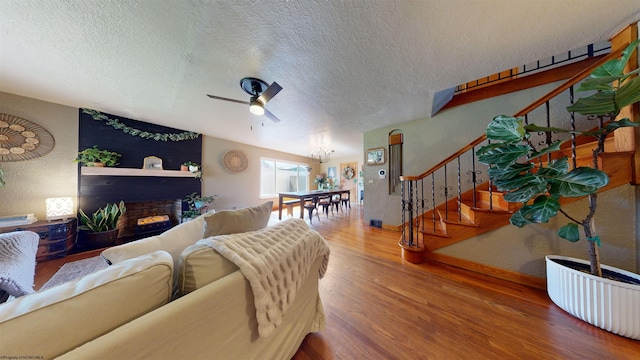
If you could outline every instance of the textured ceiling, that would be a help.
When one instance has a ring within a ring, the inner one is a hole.
[[[12,93],[76,107],[86,107],[118,115],[304,156],[321,147],[335,150],[334,158],[362,156],[362,132],[394,124],[429,117],[434,93],[471,80],[608,38],[640,17],[640,0],[460,0],[384,1],[380,0],[306,1],[91,0],[0,0],[0,91]],[[266,107],[283,121],[274,124],[267,118],[251,115],[245,105],[209,99],[205,93],[248,101],[238,82],[248,75],[270,82],[276,81],[284,88]]]

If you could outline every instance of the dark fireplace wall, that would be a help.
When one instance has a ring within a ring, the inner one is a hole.
[[[104,121],[94,120],[92,116],[84,113],[79,109],[79,151],[96,145],[100,148],[122,154],[119,163],[116,167],[142,169],[144,157],[153,156],[161,157],[164,170],[179,170],[182,163],[189,161],[201,164],[202,154],[202,136],[195,139],[179,141],[158,141],[128,134],[109,125]],[[155,201],[183,199],[188,194],[201,192],[201,183],[199,179],[186,177],[124,176],[82,175],[78,170],[78,208],[89,214],[109,203],[122,201],[127,202]],[[122,123],[129,127],[152,133],[181,133],[185,130],[176,129],[152,124],[109,114],[102,113],[111,119],[117,119]]]

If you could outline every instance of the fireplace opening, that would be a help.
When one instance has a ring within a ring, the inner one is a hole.
[[[121,217],[118,223],[119,233],[118,242],[125,243],[143,238],[160,234],[178,224],[182,213],[182,208],[183,204],[181,199],[173,200],[161,200],[134,202],[126,202],[127,211]]]

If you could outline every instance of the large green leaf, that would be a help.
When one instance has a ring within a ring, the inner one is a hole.
[[[520,117],[514,117],[501,115],[495,117],[488,125],[486,131],[487,138],[491,140],[505,141],[508,142],[519,141],[528,136],[523,127],[524,118]]]
[[[626,82],[620,87],[616,93],[615,98],[615,102],[618,108],[622,108],[640,101],[640,76],[632,79]]]
[[[590,77],[582,81],[576,90],[577,91],[603,90],[613,90],[612,82],[619,80],[622,76],[604,76],[602,77]]]
[[[516,216],[512,216],[512,219],[523,226],[529,223],[547,223],[550,219],[556,215],[561,206],[557,198],[545,195],[540,195],[534,200],[533,204],[523,206],[516,214],[520,214]],[[510,222],[512,222],[510,218]]]
[[[538,151],[532,152],[529,156],[529,158],[537,158],[537,157],[545,155],[545,154],[560,150],[560,147],[562,143],[563,142],[559,140],[544,148]]]
[[[525,163],[523,164],[519,163],[515,163],[511,165],[503,168],[494,167],[490,167],[487,172],[490,179],[495,182],[501,180],[510,179],[530,170],[534,167],[534,163]]]
[[[529,124],[524,127],[526,131],[533,132],[550,132],[565,133],[578,132],[561,128],[553,127],[542,127],[535,124]]]
[[[548,185],[547,181],[542,178],[538,176],[539,177],[535,177],[525,185],[504,195],[504,200],[510,202],[520,202],[524,203],[527,202],[534,197],[540,194],[545,193]]]
[[[495,142],[493,143],[484,145],[477,150],[476,152],[476,156],[480,156],[486,153],[495,148],[504,146],[504,143],[500,142]]]
[[[573,105],[567,107],[566,109],[571,112],[576,112],[585,115],[605,115],[613,113],[617,114],[619,110],[616,106],[615,97],[615,92],[611,91],[601,91],[587,97],[578,99]]]
[[[521,228],[528,224],[534,223],[523,217],[520,211],[513,213],[509,220],[509,222],[513,225]]]
[[[498,167],[504,168],[516,162],[519,158],[528,154],[531,148],[527,145],[519,145],[510,143],[506,143],[501,146],[497,146],[487,150],[478,157],[478,161],[486,165],[492,164]]]
[[[624,118],[606,123],[603,127],[597,130],[593,131],[587,131],[581,132],[582,135],[591,136],[596,136],[607,135],[612,132],[620,128],[627,127],[640,127],[640,123],[632,121],[628,118]]]
[[[511,178],[497,179],[492,179],[494,185],[497,187],[498,191],[513,191],[524,187],[533,184],[537,184],[541,183],[539,176],[529,173],[522,175]]]
[[[570,197],[576,197],[588,195],[595,193],[599,189],[607,185],[609,181],[608,175],[600,170],[587,167],[578,167],[566,174],[558,176],[548,181],[551,182],[550,193],[554,195]]]
[[[554,177],[558,176],[562,174],[567,174],[569,170],[568,158],[564,157],[560,159],[553,160],[545,167],[540,168],[538,171],[538,175],[546,177]]]
[[[578,225],[574,223],[570,223],[560,228],[557,232],[558,236],[571,242],[576,242],[580,239],[579,228],[578,230]]]
[[[601,66],[593,70],[590,76],[598,78],[603,77],[614,77],[622,75],[625,67],[631,56],[638,46],[640,40],[635,40],[623,50],[622,55],[619,59],[614,59],[607,62]]]

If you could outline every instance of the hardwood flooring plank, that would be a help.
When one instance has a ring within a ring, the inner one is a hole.
[[[597,328],[573,317],[553,304],[544,291],[438,263],[409,264],[401,259],[398,245],[399,233],[367,226],[364,221],[361,206],[355,205],[345,213],[313,222],[311,226],[325,238],[332,250],[328,271],[319,286],[327,322],[326,330],[306,337],[294,359],[544,359],[640,359],[640,342],[618,336]]]

